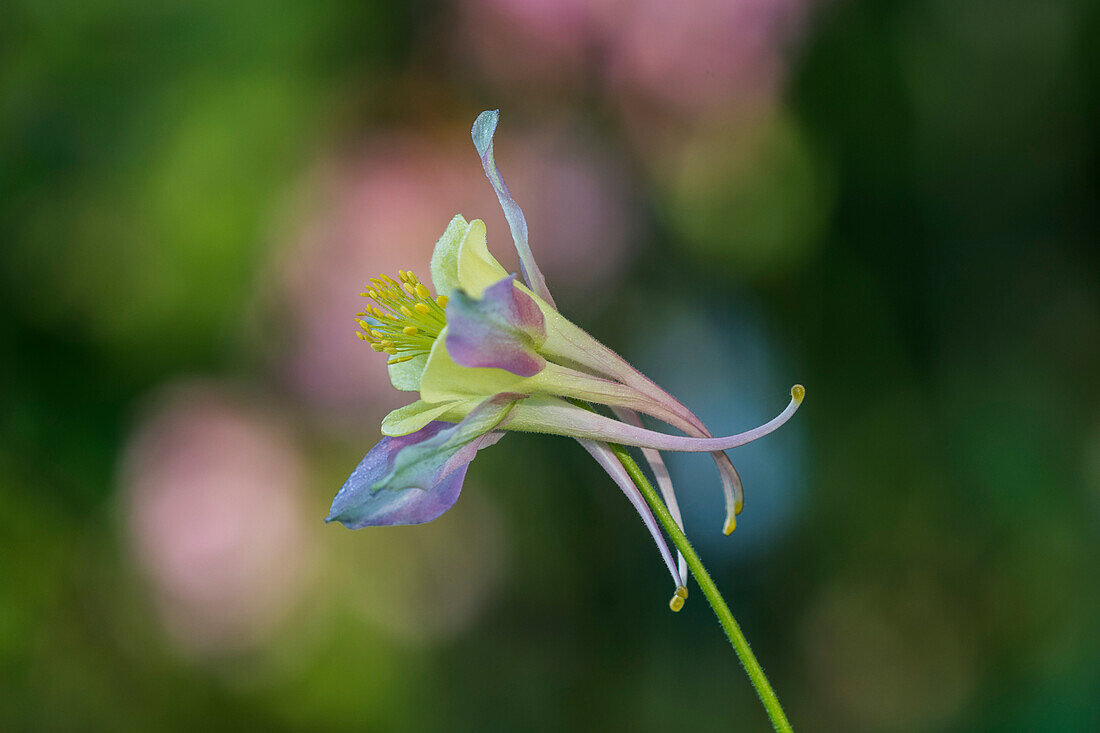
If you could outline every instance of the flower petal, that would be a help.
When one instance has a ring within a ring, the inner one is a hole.
[[[466,368],[455,363],[448,351],[449,326],[443,329],[433,345],[420,384],[420,393],[423,400],[433,403],[451,402],[456,400],[467,401],[472,397],[482,397],[502,392],[523,392],[523,386],[527,380],[503,369],[489,368]]]
[[[459,287],[472,297],[480,298],[486,288],[509,275],[487,248],[486,227],[481,219],[471,221],[466,235],[460,244],[457,261]],[[453,297],[453,291],[448,296]]]
[[[528,230],[526,221],[522,210],[512,197],[495,163],[493,139],[499,119],[499,110],[483,111],[475,121],[471,130],[471,136],[482,162],[485,173],[494,189],[508,222],[521,264],[521,269],[525,280],[532,290],[553,307],[554,302],[546,285],[545,280],[535,261],[528,242]]]
[[[430,266],[432,282],[437,292],[450,298],[460,289],[475,297],[480,297],[485,288],[509,275],[488,250],[485,223],[479,219],[468,222],[460,215],[455,215],[438,241],[432,255]]]
[[[458,424],[432,422],[414,433],[399,437],[384,437],[364,458],[334,498],[327,522],[339,521],[351,529],[373,526],[416,524],[432,521],[451,507],[458,498],[467,467],[479,450],[495,443],[502,434],[491,432],[508,414],[523,395],[501,394],[486,399]]]
[[[449,223],[446,229],[436,244],[430,262],[430,271],[433,285],[437,293],[449,296],[452,292],[460,287],[458,272],[458,261],[460,248],[467,235],[470,225],[462,215],[458,213]]]
[[[545,320],[539,307],[530,296],[514,287],[514,276],[509,276],[485,289],[480,299],[473,298],[461,291],[456,291],[450,301],[447,312],[448,330],[447,349],[455,363],[465,367],[489,367],[500,368],[522,377],[530,377],[542,370],[547,361],[534,350],[545,340]]]
[[[428,354],[417,354],[407,361],[389,364],[387,366],[388,371],[392,386],[396,389],[402,391],[418,391],[421,377],[427,363]]]
[[[420,400],[414,402],[392,411],[382,420],[381,429],[384,436],[403,436],[421,429],[431,422],[441,418],[448,412],[455,408],[459,401],[451,401],[440,403],[431,403]],[[466,412],[472,411],[474,405],[470,405]]]
[[[590,402],[639,410],[666,421],[677,419],[663,407],[631,387],[549,362],[534,376],[525,378],[505,369],[490,367],[465,367],[456,363],[449,352],[450,325],[440,333],[433,347],[420,381],[420,392],[422,400],[432,403],[461,401],[469,405],[471,400],[502,392],[509,392],[571,398]]]

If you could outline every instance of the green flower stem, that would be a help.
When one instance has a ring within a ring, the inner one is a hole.
[[[611,449],[630,475],[666,532],[685,559],[690,570],[711,606],[758,694],[776,731],[794,733],[792,728],[768,679],[752,651],[731,611],[686,536],[676,523],[664,503],[634,459],[622,445],[609,444]]]

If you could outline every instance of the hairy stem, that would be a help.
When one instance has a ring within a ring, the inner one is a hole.
[[[792,728],[769,681],[751,649],[731,611],[686,536],[677,524],[646,476],[625,447],[615,444],[608,444],[623,465],[649,505],[653,513],[686,561],[702,592],[710,604],[766,710],[775,730],[779,732],[794,733]]]

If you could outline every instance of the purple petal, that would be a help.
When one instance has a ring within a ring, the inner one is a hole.
[[[475,299],[457,290],[449,302],[447,311],[448,329],[446,344],[448,352],[455,363],[465,367],[490,367],[503,369],[522,377],[531,377],[543,369],[547,362],[534,350],[545,338],[545,319],[540,309],[530,296],[515,287],[514,277],[510,276],[486,288],[480,299]]]
[[[410,435],[382,438],[363,459],[334,498],[327,521],[338,521],[352,529],[373,526],[416,524],[432,521],[450,508],[458,498],[468,465],[479,450],[497,442],[503,434],[492,431],[507,415],[522,395],[503,393],[486,399],[457,424],[435,421]]]

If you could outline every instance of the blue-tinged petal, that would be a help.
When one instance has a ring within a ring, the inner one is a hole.
[[[444,294],[448,296],[459,287],[458,262],[460,248],[467,235],[470,225],[460,213],[451,219],[445,231],[435,245],[430,263],[430,271],[433,284],[437,293]]]
[[[428,357],[427,352],[413,356],[409,361],[388,364],[387,367],[391,383],[394,388],[401,391],[410,391],[414,392],[419,390],[420,380],[426,365]]]
[[[430,403],[423,400],[419,400],[391,411],[382,421],[381,430],[384,436],[403,436],[417,431],[434,421],[443,419],[444,415],[456,407],[460,401],[454,400],[438,403]],[[472,411],[474,405],[470,405],[466,412]]]
[[[479,450],[495,443],[502,434],[492,432],[525,395],[506,393],[496,395],[485,400],[459,423],[432,422],[414,433],[398,437],[384,437],[364,458],[334,498],[327,521],[338,521],[352,529],[373,526],[419,524],[434,520],[450,508],[458,498],[467,467]]]
[[[480,299],[476,299],[461,291],[454,292],[448,307],[447,349],[455,363],[465,367],[483,367],[500,368],[522,377],[532,377],[546,365],[546,360],[535,351],[545,339],[545,320],[541,310],[532,297],[514,287],[514,278],[509,276],[485,289]]]
[[[457,290],[463,290],[475,297],[480,297],[485,288],[508,276],[507,272],[488,251],[485,223],[479,219],[468,222],[460,215],[456,215],[436,244],[430,263],[432,281],[437,293],[451,297]]]
[[[483,111],[475,121],[471,130],[471,136],[482,162],[485,173],[493,187],[501,205],[510,228],[519,257],[524,278],[531,289],[553,307],[556,307],[547,287],[544,278],[535,261],[528,242],[528,230],[526,221],[522,210],[512,197],[495,162],[493,146],[493,139],[499,119],[499,110]]]

